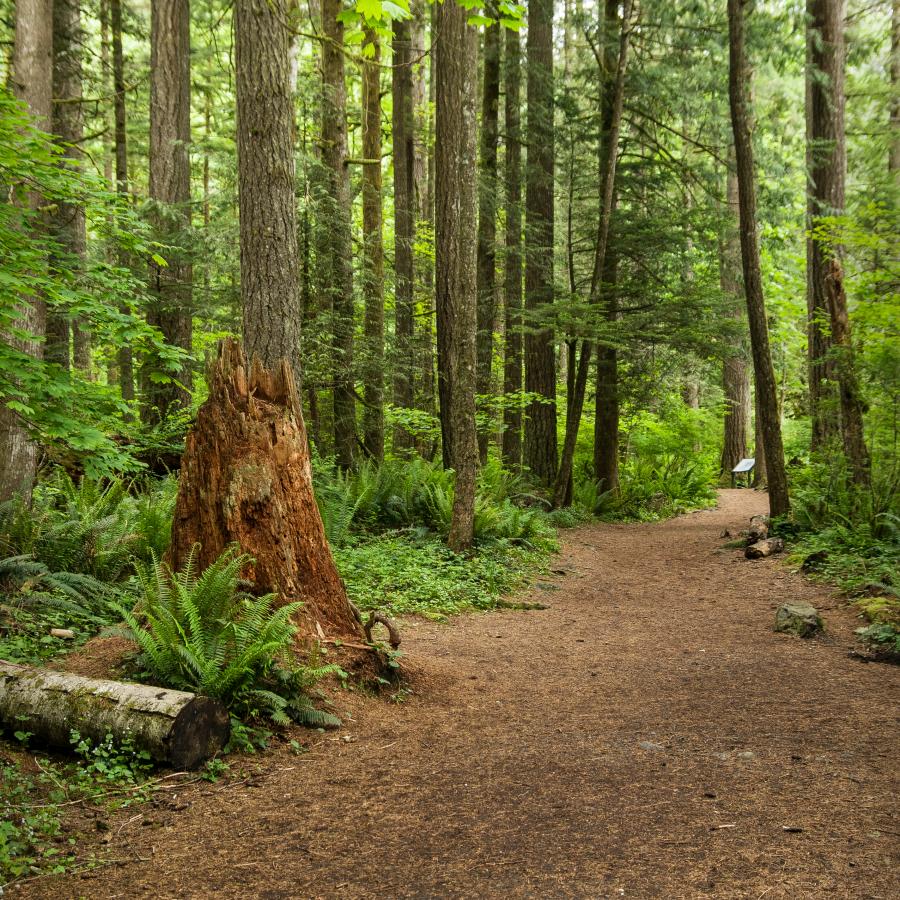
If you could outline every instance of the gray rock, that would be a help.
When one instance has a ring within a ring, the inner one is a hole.
[[[657,743],[652,742],[648,741],[643,741],[639,742],[639,748],[649,751],[664,751],[665,747]]]
[[[792,633],[805,638],[812,636],[822,629],[823,623],[815,607],[805,602],[785,603],[777,609],[775,621],[775,632]]]

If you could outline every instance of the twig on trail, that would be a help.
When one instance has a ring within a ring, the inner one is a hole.
[[[138,819],[143,817],[144,813],[139,813],[129,819],[118,828],[116,832],[117,835],[121,833],[122,830],[130,824]]]
[[[773,886],[771,886],[767,888],[757,897],[757,900],[762,900],[760,899],[766,895],[764,894],[766,894],[771,891]]]

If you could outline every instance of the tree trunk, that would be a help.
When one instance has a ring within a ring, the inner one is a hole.
[[[595,306],[604,298],[605,290],[603,279],[607,271],[607,251],[615,194],[615,180],[624,96],[624,82],[627,63],[630,32],[631,0],[625,0],[619,32],[619,46],[614,78],[612,74],[612,54],[605,56],[606,80],[604,120],[603,160],[600,183],[600,209],[589,302]],[[586,339],[582,343],[581,353],[568,410],[563,452],[554,487],[553,506],[562,506],[570,489],[575,450],[585,396],[592,342]],[[611,28],[618,18],[618,3],[607,5],[607,49],[611,44]]]
[[[754,402],[754,455],[755,461],[752,484],[754,488],[762,488],[766,486],[767,480],[767,470],[762,429],[762,421],[759,410],[758,391],[756,391]]]
[[[130,739],[138,749],[147,751],[155,761],[181,769],[191,769],[218,753],[225,745],[231,729],[228,711],[217,701],[191,693],[166,689],[155,686],[94,679],[68,673],[22,666],[0,661],[0,718],[7,726],[26,729],[42,742],[71,750],[71,733],[73,729],[92,742],[101,743],[110,734],[117,740]]]
[[[151,261],[149,272],[149,290],[148,323],[159,328],[167,343],[190,353],[192,348],[192,261],[186,248],[191,221],[190,145],[191,139],[190,0],[153,0],[151,18],[149,185],[154,232],[157,240],[166,245],[166,266]],[[142,419],[154,423],[162,422],[171,410],[190,406],[191,370],[187,361],[176,375],[166,371],[155,354],[149,354],[142,365]],[[173,380],[161,381],[166,376]]]
[[[813,450],[823,450],[838,434],[838,405],[835,393],[835,372],[831,349],[825,281],[828,275],[831,254],[829,248],[811,236],[818,216],[833,214],[838,192],[843,206],[843,171],[837,171],[844,161],[843,136],[835,133],[836,116],[843,118],[843,70],[835,40],[843,44],[842,27],[836,20],[841,14],[842,0],[807,0],[806,78],[807,248],[806,262],[807,294],[808,375]]]
[[[288,24],[288,0],[235,0],[235,22],[238,179],[240,223],[241,294],[244,338],[247,355],[259,358],[266,367],[274,368],[282,358],[287,360],[299,386],[301,375],[301,311],[299,293],[300,280],[295,199],[294,118],[289,55],[291,36]]]
[[[615,345],[599,344],[597,348],[596,403],[594,430],[593,463],[594,477],[604,491],[619,492],[619,409],[618,386],[618,351]],[[612,324],[618,318],[618,306],[616,288],[618,262],[614,246],[607,253],[607,271],[604,277],[605,298],[604,311],[606,320]]]
[[[53,11],[53,98],[52,131],[62,145],[62,165],[70,167],[79,165],[82,155],[79,148],[83,135],[82,78],[81,55],[83,51],[79,0],[55,0]],[[59,249],[59,257],[51,261],[53,267],[64,273],[76,273],[83,267],[86,248],[86,226],[83,206],[59,201],[51,214],[49,229]],[[64,311],[50,308],[48,312],[45,359],[69,369],[70,365],[70,343],[72,335],[78,331]],[[84,368],[83,350],[82,355],[79,368]]]
[[[845,202],[846,149],[844,119],[845,106],[844,85],[845,79],[844,0],[807,0],[808,55],[808,155],[810,162],[808,186],[808,225],[814,236],[808,247],[808,303],[810,318],[810,376],[814,447],[820,446],[829,432],[826,423],[834,418],[834,412],[827,407],[821,384],[813,383],[821,362],[812,355],[823,316],[830,329],[831,360],[827,363],[838,387],[841,429],[846,457],[855,483],[863,485],[869,484],[869,460],[863,437],[862,403],[854,366],[849,331],[849,321],[840,260],[842,248],[816,234],[821,218],[843,214]]]
[[[840,261],[835,256],[831,260],[831,269],[826,285],[826,292],[831,324],[831,334],[836,360],[836,371],[839,389],[841,416],[841,428],[844,451],[854,483],[860,487],[869,487],[871,480],[871,466],[869,454],[864,440],[863,403],[859,382],[855,370],[846,298]]]
[[[548,326],[554,295],[553,262],[554,248],[554,123],[553,40],[553,0],[533,0],[528,9],[527,60],[527,147],[525,222],[525,321],[528,328],[524,338],[525,390],[542,398],[529,404],[526,413],[524,435],[524,462],[536,479],[547,486],[552,485],[557,469],[556,376],[553,328]]]
[[[41,130],[49,131],[51,126],[53,29],[52,0],[17,0],[16,9],[15,40],[11,73],[15,96],[26,104],[33,124]],[[0,502],[17,495],[29,500],[37,468],[38,448],[30,439],[18,416],[4,404],[0,404]],[[28,333],[28,338],[9,336],[3,338],[15,349],[39,358],[43,352],[43,339],[46,332],[46,305],[43,297],[35,296],[21,300],[14,326]],[[30,192],[27,203],[36,216],[42,204],[41,196]]]
[[[515,396],[515,405],[504,406],[504,429],[502,437],[502,456],[504,465],[514,471],[518,471],[522,463],[522,415],[518,397],[523,388],[522,278],[521,140],[520,117],[521,76],[521,47],[519,33],[513,29],[505,29],[505,51],[503,72],[505,92],[504,102],[505,120],[505,206],[506,220],[504,274],[505,323],[504,332],[504,393],[508,403]]]
[[[414,221],[414,135],[413,120],[410,26],[409,20],[395,20],[393,24],[392,113],[392,133],[395,241],[395,344],[393,398],[394,405],[404,410],[414,406],[413,390],[414,268],[413,248],[415,236]],[[393,445],[395,451],[404,451],[413,447],[412,437],[400,426],[394,428]]]
[[[353,365],[354,333],[353,250],[351,236],[351,199],[349,174],[344,59],[344,24],[338,17],[342,10],[342,0],[322,0],[323,33],[322,56],[323,86],[321,147],[329,204],[325,226],[328,234],[329,278],[326,289],[330,295],[332,320],[333,421],[336,461],[343,469],[352,466],[357,442]]]
[[[889,154],[888,165],[889,173],[895,174],[895,180],[900,170],[900,0],[893,0],[892,9],[890,71],[890,85],[891,93],[889,130]]]
[[[418,63],[413,66],[413,114],[415,126],[413,173],[417,211],[416,234],[421,230],[425,236],[434,237],[434,186],[435,178],[434,155],[434,77],[426,77],[426,62],[433,73],[433,55],[426,51],[425,35],[427,18],[431,36],[435,35],[434,22],[435,4],[419,0],[413,6],[412,52]],[[434,261],[433,253],[423,244],[423,248],[416,256],[414,265],[416,276],[416,343],[419,359],[418,365],[420,382],[415,398],[417,408],[433,417],[436,412]],[[434,458],[439,443],[432,439],[422,435],[417,442],[417,449],[427,460]]]
[[[729,93],[734,140],[739,194],[740,236],[743,272],[759,411],[768,476],[770,513],[773,517],[786,514],[790,508],[774,373],[769,346],[768,330],[761,276],[757,227],[755,178],[749,119],[745,90],[749,77],[745,53],[743,0],[728,0],[729,42]]]
[[[116,189],[122,203],[126,202],[129,194],[126,119],[126,92],[122,38],[122,0],[110,0],[109,10],[113,64],[115,173]],[[133,353],[130,344],[124,340],[117,353],[119,385],[122,399],[130,404],[135,398]],[[130,260],[126,251],[120,249],[118,263],[125,268],[130,268]],[[129,312],[126,303],[120,306],[123,312]]]
[[[476,163],[476,120],[477,34],[467,23],[468,13],[457,3],[444,3],[437,10],[437,31],[441,35],[436,47],[435,68],[437,108],[436,113],[436,289],[439,365],[439,387],[443,444],[450,449],[450,465],[456,471],[453,509],[448,545],[458,552],[472,544],[478,450],[475,423],[476,349],[476,253],[472,237],[475,231],[476,193],[473,175]]]
[[[365,42],[374,46],[374,56],[362,65],[362,147],[364,160],[362,173],[363,211],[364,273],[363,291],[365,304],[364,320],[365,356],[363,378],[365,406],[363,413],[363,440],[366,454],[375,460],[382,461],[384,454],[384,263],[382,225],[382,207],[380,61],[379,39],[373,30],[366,29]]]
[[[256,560],[245,574],[257,593],[278,592],[278,603],[304,602],[298,621],[306,637],[314,639],[321,628],[329,638],[359,638],[359,630],[329,549],[312,487],[309,447],[294,377],[286,360],[263,366],[258,357],[249,365],[239,344],[231,339],[224,341],[208,376],[209,398],[199,410],[196,424],[188,435],[182,465],[168,561],[175,570],[184,564],[196,542],[203,545],[195,561],[201,570],[213,562],[231,543],[236,543]]]
[[[495,325],[497,303],[496,290],[496,224],[498,177],[498,127],[500,80],[500,29],[496,8],[488,3],[484,12],[496,22],[485,29],[483,43],[482,105],[478,173],[477,282],[477,342],[476,393],[480,395],[490,395],[493,354],[493,336]],[[478,434],[479,460],[484,463],[487,457],[489,430]]]
[[[737,342],[740,352],[726,358],[723,365],[724,417],[724,433],[721,466],[723,474],[728,475],[740,460],[747,457],[747,436],[750,417],[750,387],[746,356],[741,342]],[[738,190],[736,174],[729,166],[726,177],[726,202],[725,233],[720,245],[720,286],[723,294],[733,302],[731,316],[736,320],[744,322],[744,307],[742,286],[740,282],[740,265]]]

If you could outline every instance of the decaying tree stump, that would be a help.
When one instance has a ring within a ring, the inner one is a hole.
[[[209,397],[199,411],[196,423],[188,435],[182,460],[171,547],[166,561],[175,569],[183,565],[196,542],[201,545],[198,564],[205,568],[230,544],[236,542],[257,561],[242,574],[258,593],[277,592],[279,603],[304,602],[297,622],[304,637],[359,641],[363,634],[352,612],[343,583],[335,567],[313,492],[309,446],[295,383],[289,363],[283,360],[276,371],[267,371],[256,358],[249,367],[239,342],[230,339],[223,341],[209,373]]]
[[[19,730],[30,732],[38,739],[50,745],[70,747],[70,734],[73,729],[94,742],[102,742],[109,733],[117,742],[129,737],[136,748],[148,751],[153,759],[180,768],[192,768],[220,751],[229,737],[230,721],[226,708],[217,701],[190,693],[108,680],[99,680],[57,671],[21,666],[0,660],[0,721]]]
[[[773,554],[781,552],[784,548],[784,541],[780,538],[776,537],[758,541],[748,546],[745,551],[745,557],[748,559],[758,559],[767,557]]]

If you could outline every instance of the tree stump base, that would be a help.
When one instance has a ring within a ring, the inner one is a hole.
[[[249,366],[239,343],[231,338],[222,342],[208,376],[209,397],[198,412],[197,421],[188,436],[182,460],[171,547],[166,560],[176,570],[184,564],[195,544],[202,545],[196,561],[202,569],[214,561],[228,545],[236,543],[256,561],[241,574],[258,594],[276,592],[280,604],[303,601],[297,621],[302,636],[309,642],[317,640],[361,641],[363,635],[350,606],[345,587],[335,567],[313,491],[310,453],[294,377],[289,363],[283,359],[275,371],[266,370],[256,357]]]

